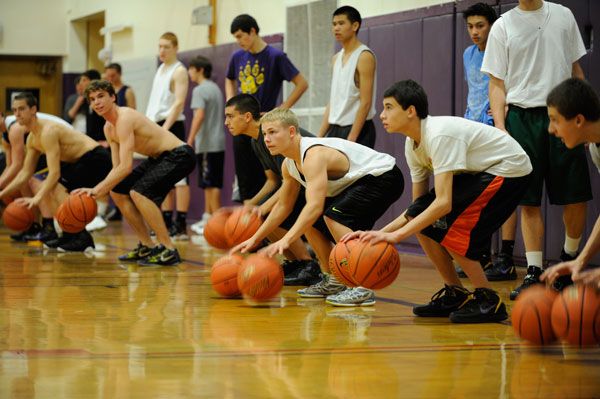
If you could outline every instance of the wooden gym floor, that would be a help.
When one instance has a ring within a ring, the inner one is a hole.
[[[395,284],[377,293],[377,304],[372,308],[334,308],[319,300],[300,300],[292,287],[284,287],[280,298],[262,306],[252,306],[240,299],[221,299],[212,291],[209,280],[209,266],[220,254],[210,250],[199,236],[178,245],[184,262],[176,267],[141,268],[117,262],[116,257],[137,243],[130,230],[115,221],[105,231],[94,233],[98,249],[92,254],[57,254],[33,245],[11,243],[6,229],[0,229],[0,398],[413,398],[600,398],[600,349],[581,350],[556,344],[545,349],[524,345],[515,336],[509,323],[470,325],[454,325],[446,319],[413,318],[411,306],[425,302],[442,286],[432,266],[422,256],[402,255],[402,269]],[[506,299],[513,282],[494,284]]]

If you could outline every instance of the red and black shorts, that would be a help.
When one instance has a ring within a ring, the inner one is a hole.
[[[501,177],[482,172],[475,174],[464,173],[455,175],[453,179],[452,200],[452,208],[451,212],[424,229],[420,233],[439,243],[447,249],[473,260],[479,260],[488,247],[492,234],[499,229],[516,208],[528,187],[529,175],[516,178]],[[406,216],[412,218],[417,216],[430,206],[435,198],[435,191],[433,190],[415,200],[406,211]]]

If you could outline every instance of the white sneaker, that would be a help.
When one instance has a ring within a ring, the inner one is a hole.
[[[101,216],[96,216],[91,222],[86,225],[86,230],[90,232],[92,231],[99,230],[103,229],[107,227],[107,224]]]
[[[375,298],[374,291],[361,287],[357,287],[355,288],[349,288],[341,292],[326,297],[326,303],[336,306],[354,307],[355,306],[372,306],[376,303]]]
[[[198,235],[203,235],[204,225],[204,220],[201,220],[191,225],[190,228],[192,231],[193,232]]]

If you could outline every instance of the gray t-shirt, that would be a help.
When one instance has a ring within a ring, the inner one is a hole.
[[[224,102],[222,93],[217,84],[212,81],[207,79],[193,89],[191,101],[191,109],[195,111],[197,109],[203,109],[205,114],[203,122],[199,131],[195,138],[195,153],[218,152],[225,150],[224,115]]]

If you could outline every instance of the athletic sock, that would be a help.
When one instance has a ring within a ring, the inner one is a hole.
[[[164,211],[162,212],[164,221],[167,228],[168,228],[172,225],[173,213],[172,211]]]
[[[501,253],[507,255],[511,257],[513,257],[514,250],[515,240],[502,240]]]
[[[566,253],[572,257],[576,257],[581,239],[581,237],[577,238],[572,238],[565,234],[565,238],[564,249],[565,253]]]
[[[541,251],[530,251],[526,252],[527,265],[530,266],[534,266],[540,268],[542,267],[543,261],[543,252]]]

